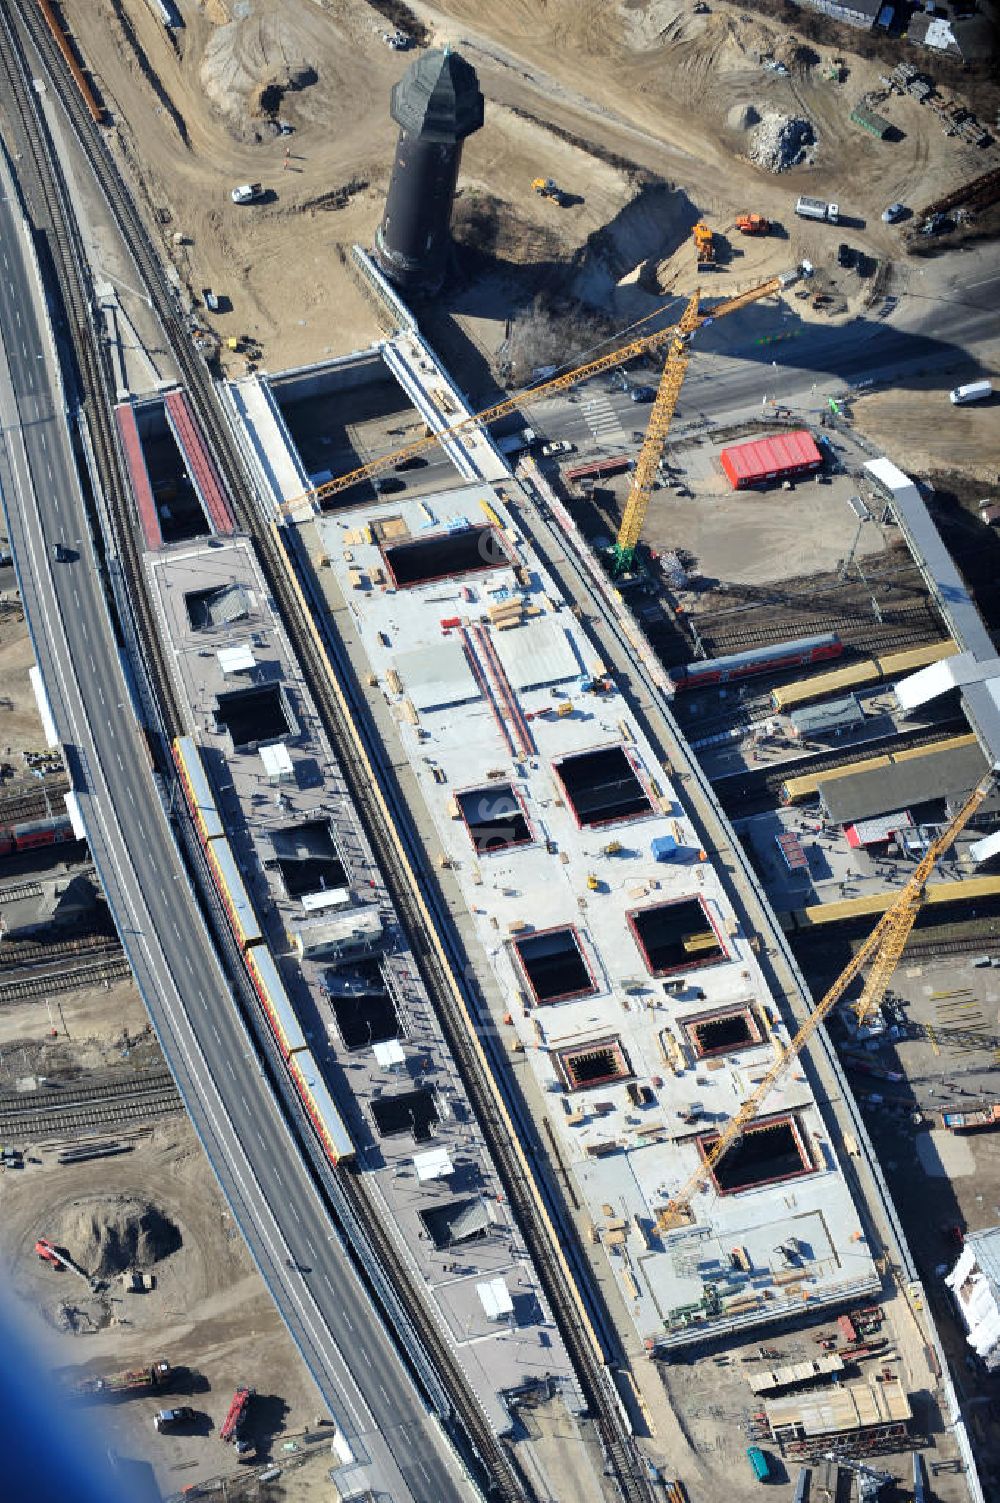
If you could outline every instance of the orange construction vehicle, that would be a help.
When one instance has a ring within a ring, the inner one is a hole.
[[[760,214],[747,212],[739,215],[736,220],[736,228],[743,234],[754,236],[763,236],[768,234],[770,229],[769,221]]]
[[[696,249],[697,262],[699,267],[714,265],[715,253],[713,231],[703,222],[699,222],[694,225],[692,232]]]

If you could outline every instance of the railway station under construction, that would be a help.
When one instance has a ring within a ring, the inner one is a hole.
[[[804,1059],[788,1071],[755,1128],[721,1160],[692,1205],[688,1225],[664,1231],[661,1212],[796,1028],[788,998],[776,995],[758,963],[760,941],[704,850],[699,791],[680,738],[673,754],[652,743],[634,704],[607,669],[517,519],[531,498],[482,432],[445,442],[453,466],[418,496],[353,492],[315,525],[323,543],[313,596],[326,591],[334,640],[355,643],[354,671],[382,704],[388,754],[409,764],[411,795],[404,817],[459,886],[476,981],[514,1068],[531,1067],[522,1089],[579,1201],[643,1347],[659,1353],[875,1293],[880,1286],[867,1223],[843,1176],[837,1132],[818,1107]],[[499,1428],[505,1380],[570,1376],[562,1348],[545,1351],[520,1313],[502,1338],[474,1292],[517,1235],[494,1194],[482,1145],[470,1153],[458,1084],[402,936],[378,895],[379,877],[247,551],[238,538],[151,545],[146,566],[202,758],[252,911],[276,963],[295,1019],[364,1168],[383,1164],[382,1190],[398,1224],[397,1238],[414,1252],[479,1389],[494,1389]],[[442,426],[462,401],[417,335],[402,335],[375,350],[286,378],[284,409],[263,377],[230,388],[234,415],[277,511],[293,511],[309,476],[286,421],[288,383],[301,399],[337,404],[389,377],[427,420]],[[545,1311],[527,1263],[509,1283],[517,1311]],[[455,1237],[460,1237],[466,1279],[445,1278]],[[489,1333],[499,1354],[487,1356],[472,1338]]]
[[[332,638],[348,656],[392,762],[406,767],[407,819],[459,894],[456,914],[471,966],[525,1100],[535,1112],[645,1349],[663,1352],[839,1303],[880,1288],[864,1212],[854,1201],[840,1165],[838,1133],[817,1105],[804,1059],[775,1088],[760,1123],[720,1163],[692,1205],[688,1224],[665,1231],[660,1213],[710,1149],[714,1136],[795,1031],[792,1006],[768,982],[757,958],[762,941],[704,849],[702,790],[680,737],[671,753],[653,741],[634,703],[606,667],[519,520],[533,499],[482,431],[473,427],[443,441],[451,467],[382,494],[360,484],[315,518],[314,601],[325,599]],[[314,520],[304,493],[314,475],[293,435],[296,404],[326,405],[319,427],[339,432],[338,406],[389,376],[400,383],[399,401],[433,429],[463,416],[461,396],[412,328],[372,350],[273,381],[255,376],[229,388],[234,413],[276,514]],[[367,1027],[344,993],[332,998],[335,1048]],[[425,1121],[423,1100],[403,1112]]]

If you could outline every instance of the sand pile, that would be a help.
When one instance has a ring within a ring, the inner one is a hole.
[[[771,172],[778,173],[809,159],[816,139],[811,123],[805,119],[786,116],[776,112],[769,111],[764,113],[750,140],[748,155],[751,161]]]
[[[55,1245],[62,1248],[92,1276],[109,1278],[133,1268],[146,1269],[177,1251],[183,1245],[180,1230],[165,1214],[152,1204],[133,1196],[117,1196],[109,1199],[95,1197],[71,1203],[47,1228],[46,1234]]]
[[[305,37],[300,35],[298,28],[279,12],[261,15],[247,14],[218,28],[206,45],[199,75],[207,98],[224,115],[234,122],[243,122],[249,117],[272,117],[277,114],[286,92],[301,90],[317,81],[317,72],[307,56]]]
[[[745,130],[759,123],[760,119],[759,113],[753,104],[735,104],[729,111],[727,117],[727,123],[730,128],[736,130]]]

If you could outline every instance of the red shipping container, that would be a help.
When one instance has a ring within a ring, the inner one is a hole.
[[[735,489],[747,488],[770,480],[782,480],[822,468],[823,458],[810,433],[805,429],[790,432],[729,447],[721,450],[720,461],[724,471]]]
[[[851,1319],[848,1315],[841,1315],[838,1319],[838,1325],[844,1337],[846,1342],[850,1344],[856,1342],[858,1338],[858,1333]]]

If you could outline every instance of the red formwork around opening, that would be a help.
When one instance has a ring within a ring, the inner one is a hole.
[[[195,488],[213,531],[218,534],[232,534],[235,530],[234,519],[213,459],[206,445],[185,393],[179,389],[167,393],[165,400],[166,413]]]
[[[163,545],[161,528],[133,408],[127,403],[115,407],[115,415],[124,454],[130,482],[147,548],[153,551],[159,550]]]

